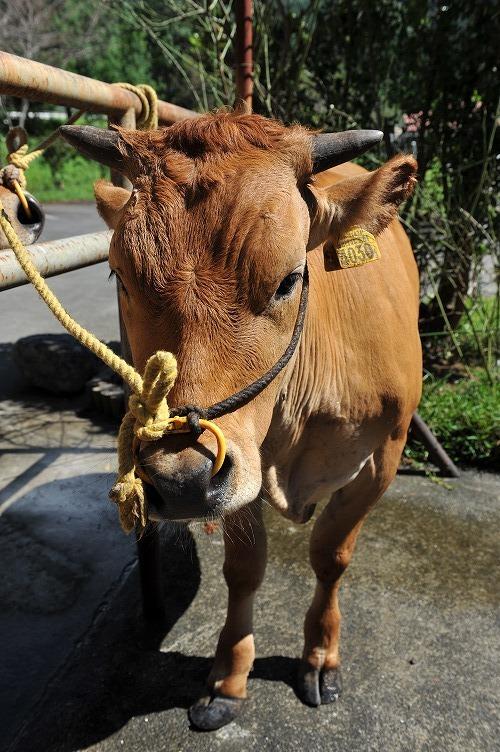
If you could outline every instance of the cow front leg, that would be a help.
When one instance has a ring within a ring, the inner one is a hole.
[[[335,493],[316,521],[311,535],[310,546],[310,561],[316,576],[316,587],[312,603],[307,613],[304,628],[305,645],[297,679],[297,692],[302,701],[309,705],[316,706],[337,701],[342,689],[340,668],[339,645],[341,616],[338,601],[339,582],[351,559],[357,538],[368,511],[384,492],[395,476],[404,443],[392,441],[378,451],[353,482]]]
[[[189,709],[189,717],[192,724],[201,730],[213,730],[227,724],[239,714],[246,696],[248,675],[252,667],[255,655],[253,632],[253,605],[255,594],[263,579],[266,562],[266,535],[262,517],[261,501],[255,501],[248,507],[225,519],[224,528],[225,560],[223,570],[228,589],[228,602],[226,622],[220,634],[214,663],[208,679],[209,695],[202,698]]]

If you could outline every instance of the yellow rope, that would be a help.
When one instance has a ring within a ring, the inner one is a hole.
[[[146,84],[134,85],[124,82],[114,84],[132,92],[140,99],[142,106],[141,112],[136,120],[136,128],[140,130],[150,130],[158,128],[158,98],[154,88]]]
[[[18,181],[23,191],[26,187],[27,183],[25,172],[33,161],[43,154],[44,149],[38,149],[28,154],[28,144],[24,144],[15,152],[10,153],[7,158],[9,163],[13,165],[19,169],[20,173]]]

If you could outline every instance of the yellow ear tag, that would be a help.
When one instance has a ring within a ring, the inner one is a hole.
[[[325,245],[325,266],[327,270],[337,268],[351,268],[360,266],[371,262],[380,259],[381,255],[375,237],[369,232],[358,226],[354,226],[341,238],[339,246],[336,249],[329,245],[328,250]],[[332,252],[337,256],[338,266],[332,263],[333,259],[331,258]]]

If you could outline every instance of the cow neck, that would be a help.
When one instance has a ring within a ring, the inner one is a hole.
[[[233,412],[246,405],[265,389],[287,365],[296,349],[303,330],[307,308],[309,285],[309,274],[307,261],[304,270],[301,294],[297,316],[291,339],[285,351],[276,363],[263,375],[246,387],[221,401],[205,408],[194,405],[187,405],[177,408],[170,408],[170,414],[174,416],[186,417],[192,432],[199,435],[204,432],[199,423],[200,418],[211,421]]]

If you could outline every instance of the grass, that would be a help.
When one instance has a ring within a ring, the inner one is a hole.
[[[460,345],[465,361],[480,363],[486,370],[490,384],[494,384],[496,363],[498,357],[500,341],[500,299],[498,295],[486,298],[481,296],[466,301],[465,311],[455,332],[455,336]]]
[[[28,182],[28,189],[41,203],[71,201],[94,201],[93,185],[96,180],[107,175],[107,170],[96,163],[87,160],[79,155],[65,161],[57,171],[57,185],[50,167],[45,158],[41,157],[32,163],[27,174]]]
[[[453,460],[459,464],[494,469],[500,465],[500,394],[498,378],[492,386],[484,369],[476,368],[472,373],[472,378],[464,378],[454,382],[428,376],[424,381],[424,388],[419,412]],[[406,456],[412,460],[424,462],[428,459],[426,450],[417,442],[412,440],[406,450]]]

